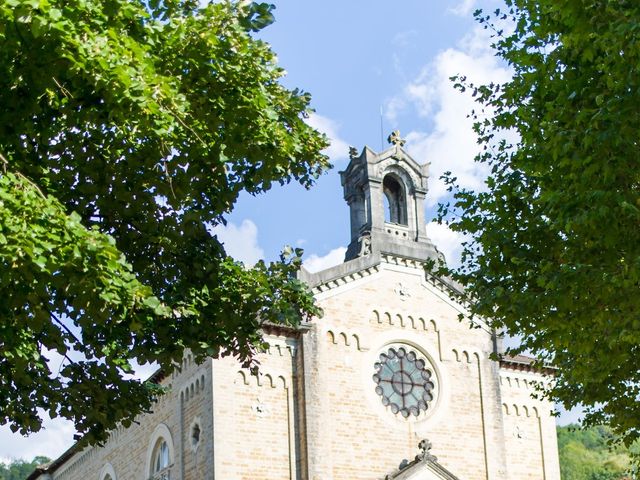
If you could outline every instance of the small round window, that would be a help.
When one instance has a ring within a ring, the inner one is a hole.
[[[426,362],[418,357],[415,352],[401,347],[399,348],[389,348],[387,352],[380,354],[378,362],[374,364],[375,372],[373,379],[376,384],[375,391],[381,398],[383,405],[388,406],[394,414],[400,413],[405,419],[411,415],[417,416],[422,412],[427,410],[434,397],[433,392],[435,385],[432,380],[432,372],[426,368]]]

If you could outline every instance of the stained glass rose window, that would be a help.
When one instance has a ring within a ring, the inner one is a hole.
[[[421,411],[426,411],[433,398],[433,392],[435,385],[432,380],[432,372],[426,368],[426,362],[418,357],[414,351],[401,348],[389,348],[387,352],[380,354],[378,362],[374,364],[375,372],[373,379],[376,384],[375,391],[381,397],[383,405],[388,406],[394,414],[400,413],[405,419],[411,415],[418,416]]]

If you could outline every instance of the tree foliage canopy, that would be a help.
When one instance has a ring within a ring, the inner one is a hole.
[[[256,195],[278,184],[296,181],[309,188],[329,164],[322,152],[327,139],[305,123],[310,97],[302,91],[285,89],[278,81],[284,73],[269,46],[252,35],[273,21],[271,4],[222,2],[200,6],[196,0],[0,0],[0,421],[25,434],[41,428],[40,410],[72,420],[86,441],[100,441],[118,421],[127,426],[138,413],[149,410],[158,389],[131,377],[131,361],[156,362],[168,371],[189,347],[198,359],[207,355],[232,354],[247,363],[261,343],[260,326],[264,321],[294,325],[303,317],[318,313],[311,297],[295,277],[301,253],[290,251],[278,262],[248,268],[228,257],[210,228],[223,222],[242,190]]]
[[[474,314],[492,318],[496,327],[522,337],[522,347],[511,352],[532,351],[541,362],[555,364],[559,369],[550,397],[568,407],[583,403],[587,409],[586,424],[606,422],[629,443],[640,436],[640,371],[636,365],[640,350],[640,153],[638,141],[640,129],[640,3],[626,0],[507,0],[507,8],[492,15],[476,12],[481,23],[494,31],[494,51],[512,67],[513,79],[503,85],[474,86],[459,78],[459,89],[471,88],[481,107],[474,114],[482,152],[476,160],[490,166],[490,175],[483,191],[457,189],[455,177],[447,177],[455,196],[452,204],[440,206],[440,220],[449,221],[451,228],[472,238],[464,247],[462,269],[451,274],[466,287]]]
[[[0,462],[0,480],[23,480],[29,476],[33,472],[35,468],[50,461],[49,458],[42,456],[36,456],[32,461],[20,460],[22,459],[14,460],[6,464]]]

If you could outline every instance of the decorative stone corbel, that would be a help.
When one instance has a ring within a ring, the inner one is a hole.
[[[430,452],[432,445],[430,441],[426,439],[424,439],[419,442],[418,447],[421,451],[416,457],[416,460],[424,462],[437,462],[437,457],[431,454]]]

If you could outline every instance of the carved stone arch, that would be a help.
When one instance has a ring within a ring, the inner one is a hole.
[[[528,408],[525,404],[523,407],[522,405],[522,410],[524,415],[528,417],[530,416],[530,413]]]
[[[146,471],[148,476],[153,475],[153,467],[154,457],[156,450],[164,440],[167,444],[169,455],[169,465],[172,465],[175,461],[175,452],[171,432],[167,425],[163,423],[159,423],[156,427],[150,438],[146,458]]]
[[[503,408],[503,409],[506,415],[510,415],[509,408],[507,404],[505,403],[502,404]]]
[[[462,355],[466,363],[471,363],[470,356],[468,352],[469,351],[463,350]]]
[[[381,320],[380,315],[378,311],[374,309],[372,312],[371,324],[372,323],[381,323]]]
[[[347,337],[346,333],[342,332],[339,335],[342,341],[345,346],[349,345],[348,337]]]
[[[536,418],[540,418],[539,412],[537,408],[538,407],[533,406],[532,408],[532,412]]]
[[[399,325],[403,327],[405,326],[405,324],[403,316],[400,314],[396,314],[396,318]]]
[[[352,334],[353,342],[354,340],[354,345],[358,351],[362,349],[361,348],[360,340],[357,334]]]
[[[434,319],[430,319],[429,322],[429,323],[431,327],[434,332],[438,332],[437,324]]]
[[[332,344],[336,344],[336,341],[334,333],[330,330],[328,330],[327,333],[327,338]]]
[[[265,380],[265,385],[269,386],[273,388],[275,387],[274,379],[273,379],[272,375],[267,373],[263,375],[263,379]]]
[[[513,409],[516,416],[520,416],[520,412],[518,406],[515,404],[513,404]]]
[[[418,328],[423,329],[421,330],[425,331],[427,330],[427,326],[425,321],[424,318],[420,317],[418,320]]]
[[[236,380],[236,384],[237,380],[241,380],[244,385],[249,385],[249,384],[246,372],[241,370],[238,370]]]
[[[391,316],[389,312],[384,312],[384,319],[387,324],[392,325],[393,325],[392,317]]]
[[[416,323],[414,317],[410,315],[408,315],[407,318],[407,322],[410,327],[414,329],[416,329]]]
[[[482,364],[481,363],[481,357],[479,353],[473,350],[472,355],[473,358],[477,364],[478,365]]]
[[[379,163],[378,168],[378,173],[379,177],[384,179],[385,176],[391,174],[400,179],[403,183],[405,189],[408,194],[412,193],[415,188],[421,184],[420,178],[410,169],[406,169],[399,165],[397,159],[392,157]]]
[[[279,375],[277,378],[277,379],[280,383],[282,387],[283,388],[287,388],[287,383],[286,379],[283,375]]]
[[[99,480],[117,480],[117,477],[113,466],[108,461],[102,468],[99,475]]]
[[[452,349],[452,351],[455,356],[455,358],[456,362],[460,362],[459,352],[455,349]]]

